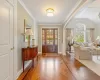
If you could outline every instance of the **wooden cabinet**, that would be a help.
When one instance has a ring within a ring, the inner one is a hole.
[[[22,48],[22,54],[23,66],[23,72],[24,70],[24,62],[30,60],[32,60],[34,66],[34,59],[36,56],[38,60],[38,47],[33,47],[31,48]]]

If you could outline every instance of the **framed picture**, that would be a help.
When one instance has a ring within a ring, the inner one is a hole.
[[[30,29],[28,28],[32,29],[32,25],[28,24],[26,20],[24,18],[24,34],[26,33],[27,29]],[[28,36],[26,34],[24,37],[24,41],[27,42],[28,42]],[[31,40],[32,42],[32,37],[34,36],[31,36]]]

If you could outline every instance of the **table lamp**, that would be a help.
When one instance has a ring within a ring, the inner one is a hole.
[[[27,28],[26,32],[25,33],[26,36],[28,36],[28,47],[30,47],[30,39],[33,34],[32,29],[31,28]]]
[[[97,36],[96,40],[96,44],[99,45],[100,45],[100,36]]]

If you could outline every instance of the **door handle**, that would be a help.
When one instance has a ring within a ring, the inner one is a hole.
[[[10,49],[13,50],[14,50],[14,46],[13,48]]]

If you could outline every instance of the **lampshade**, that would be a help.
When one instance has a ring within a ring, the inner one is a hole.
[[[51,8],[49,8],[45,11],[47,12],[47,16],[52,17],[50,16],[54,16],[54,10]]]
[[[25,35],[33,35],[32,29],[30,28],[28,28],[25,33]]]
[[[96,40],[96,44],[100,44],[100,36],[97,36]]]

